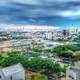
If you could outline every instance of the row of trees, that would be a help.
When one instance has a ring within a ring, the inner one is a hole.
[[[78,55],[76,54],[77,50],[79,53],[80,49],[80,44],[75,44],[73,45],[66,45],[58,46],[53,49],[52,48],[52,53],[54,53],[59,56],[62,57],[69,58],[69,60],[73,63],[77,61],[80,61],[80,55]],[[75,53],[76,55],[74,55]]]
[[[59,56],[70,58],[73,56],[72,51],[70,48],[72,47],[69,45],[61,45],[63,46],[58,46],[53,49],[52,48],[52,53],[54,53]]]
[[[66,45],[58,46],[53,49],[52,48],[52,52],[57,54],[58,56],[69,57],[73,57],[73,53],[77,51],[80,51],[80,44],[76,44],[72,45]]]

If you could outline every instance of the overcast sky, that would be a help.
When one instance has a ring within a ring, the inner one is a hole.
[[[80,0],[0,0],[0,23],[3,24],[28,24],[43,25],[47,25],[60,26],[61,28],[74,27],[79,27],[80,25]]]

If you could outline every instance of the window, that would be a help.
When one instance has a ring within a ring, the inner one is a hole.
[[[74,79],[70,74],[69,77],[69,78]]]
[[[1,80],[1,76],[0,74],[0,78]]]
[[[10,80],[12,80],[12,76],[11,75]]]

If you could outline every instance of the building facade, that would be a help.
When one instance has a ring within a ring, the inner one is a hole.
[[[66,72],[66,80],[80,80],[80,67],[71,66],[70,68],[69,66]]]
[[[0,80],[25,80],[25,73],[24,69],[20,63],[9,67],[4,68],[0,70]]]

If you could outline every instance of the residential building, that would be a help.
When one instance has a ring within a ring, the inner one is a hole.
[[[23,67],[19,62],[18,64],[8,67],[4,68],[0,70],[0,80],[25,80],[25,72]]]
[[[79,62],[74,65],[76,66],[71,66],[67,68],[66,75],[66,80],[80,80],[80,65],[79,67],[80,63]]]

